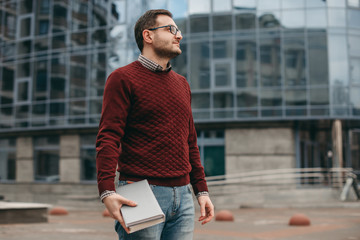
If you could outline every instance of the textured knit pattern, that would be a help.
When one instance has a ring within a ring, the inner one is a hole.
[[[189,184],[189,176],[195,192],[207,191],[203,168],[200,161],[200,157],[196,139],[196,134],[191,111],[191,95],[189,86],[185,78],[173,71],[165,72],[153,72],[141,65],[138,60],[126,66],[118,69],[109,76],[105,86],[103,101],[103,108],[96,145],[97,153],[97,163],[99,194],[106,190],[111,191],[115,190],[114,181],[116,165],[121,176],[129,176],[141,179],[147,178],[151,182],[156,180],[156,184],[165,186],[170,185],[179,186]]]

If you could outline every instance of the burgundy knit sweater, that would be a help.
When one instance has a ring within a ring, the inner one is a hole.
[[[148,179],[149,183],[162,186],[182,186],[191,182],[195,193],[202,191],[208,191],[197,145],[197,139],[191,109],[191,94],[189,86],[185,78],[173,71],[163,72],[153,72],[143,66],[138,60],[128,65],[115,70],[108,78],[105,87],[103,98],[103,105],[96,145],[97,155],[97,173],[99,194],[106,190],[115,191],[114,180],[117,163],[121,180],[135,180]]]

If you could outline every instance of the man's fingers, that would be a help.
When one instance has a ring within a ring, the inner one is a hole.
[[[121,197],[121,198],[120,202],[124,205],[127,205],[133,207],[137,206],[137,203],[128,199]]]

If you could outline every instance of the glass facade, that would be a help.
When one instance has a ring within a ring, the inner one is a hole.
[[[183,54],[173,61],[174,70],[187,77],[192,89],[194,118],[196,122],[212,122],[262,120],[335,118],[358,119],[360,114],[360,51],[357,44],[360,40],[360,10],[358,1],[348,0],[327,1],[317,0],[248,0],[244,1],[234,0],[221,1],[213,0],[200,1],[190,0],[133,1],[121,0],[104,1],[30,0],[8,0],[0,2],[0,77],[0,132],[15,129],[73,128],[79,126],[96,127],[100,118],[103,87],[107,76],[111,71],[136,59],[139,53],[133,38],[133,25],[138,17],[149,8],[166,8],[174,13],[174,17],[184,36],[182,43]]]
[[[0,133],[15,134],[27,130],[41,131],[58,129],[97,128],[100,118],[103,92],[106,78],[110,72],[137,59],[139,51],[134,40],[133,27],[138,17],[148,9],[164,7],[173,13],[175,21],[183,33],[181,45],[183,53],[172,61],[174,70],[187,78],[192,90],[192,104],[194,120],[199,124],[213,123],[224,128],[224,123],[315,120],[329,119],[360,120],[360,0],[147,0],[72,0],[2,0],[0,4]],[[58,167],[53,168],[42,159],[48,159],[57,165],[59,160],[59,135],[51,139],[46,137],[34,139],[35,179],[58,180],[59,171]],[[199,134],[199,146],[207,175],[224,174],[224,137],[206,137],[205,130]],[[89,136],[81,137],[81,181],[93,181],[95,151]],[[12,148],[5,149],[0,146],[1,164],[0,170],[14,165],[15,154]],[[14,179],[15,169],[6,174],[0,171],[1,179]],[[217,169],[213,167],[215,161],[223,167]],[[4,141],[14,142],[5,137]]]

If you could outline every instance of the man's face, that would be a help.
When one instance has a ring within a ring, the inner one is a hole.
[[[175,35],[174,35],[170,32],[169,27],[164,27],[166,28],[159,28],[154,31],[153,47],[156,54],[160,57],[173,58],[181,54],[180,44],[180,40],[183,38],[179,32]],[[172,18],[166,15],[158,15],[157,18],[157,23],[155,27],[170,25],[177,27],[175,23]]]

